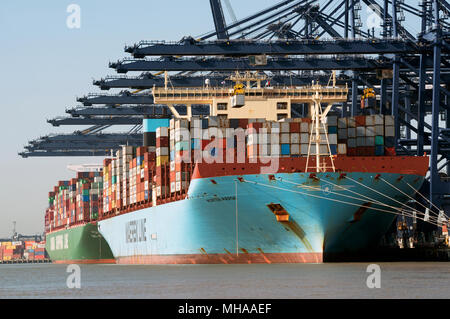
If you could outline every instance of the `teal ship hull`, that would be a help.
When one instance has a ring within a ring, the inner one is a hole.
[[[278,173],[270,175],[260,174],[219,176],[211,178],[196,178],[191,181],[186,199],[142,209],[110,218],[98,222],[99,231],[108,243],[117,263],[134,264],[254,263],[319,263],[325,261],[327,254],[335,255],[356,252],[377,244],[394,220],[396,211],[421,185],[424,179],[422,175],[385,173],[381,174],[355,172],[346,174],[347,178],[342,178],[342,174],[337,172],[317,173],[312,178],[310,173]]]

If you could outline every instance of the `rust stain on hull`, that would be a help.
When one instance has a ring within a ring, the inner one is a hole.
[[[282,263],[319,263],[323,262],[323,253],[318,253],[313,252],[309,253],[252,253],[235,255],[231,256],[227,253],[219,254],[208,254],[208,256],[201,254],[177,255],[154,255],[118,257],[116,262],[119,264],[244,264],[255,263],[259,264]]]

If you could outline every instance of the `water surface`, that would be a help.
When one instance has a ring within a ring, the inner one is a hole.
[[[370,274],[366,272],[368,263],[287,264],[217,265],[81,265],[80,289],[69,289],[66,284],[67,278],[70,274],[66,272],[68,265],[41,264],[0,265],[0,298],[179,298],[340,298],[450,298],[450,263],[442,262],[402,262],[400,263],[378,263],[381,268],[381,288],[369,289],[365,283]]]

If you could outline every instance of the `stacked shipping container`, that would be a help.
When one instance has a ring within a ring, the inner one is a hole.
[[[310,141],[314,128],[310,118],[283,119],[277,122],[263,119],[230,119],[214,116],[203,118],[193,116],[190,121],[183,119],[171,119],[168,127],[160,127],[156,129],[156,145],[151,147],[134,147],[124,146],[116,154],[116,158],[104,160],[103,175],[70,182],[61,181],[49,196],[49,200],[54,203],[54,212],[48,212],[48,220],[53,219],[53,227],[75,222],[95,219],[99,216],[106,217],[110,215],[137,209],[136,205],[153,205],[183,198],[187,193],[194,163],[200,160],[208,162],[233,160],[254,161],[258,158],[267,156],[276,157],[298,157],[316,154],[315,142]],[[394,122],[392,116],[378,115],[359,116],[346,118],[329,115],[324,123],[319,123],[319,131],[321,138],[319,153],[324,154],[355,156],[372,156],[395,155],[394,147]],[[70,206],[73,194],[77,195],[77,205]],[[237,135],[235,130],[240,128],[244,134],[242,138]],[[238,148],[243,148],[243,160],[238,153]]]
[[[32,241],[17,241],[15,242],[1,242],[0,249],[0,260],[6,261],[10,261],[22,259],[29,260],[42,260],[48,257],[45,250],[45,244]]]
[[[97,219],[100,208],[102,205],[102,195],[98,193],[103,187],[103,179],[101,172],[78,172],[76,177],[68,181],[59,181],[57,186],[55,186],[53,191],[49,193],[49,205],[45,215],[45,226],[46,232],[63,227],[90,221]]]

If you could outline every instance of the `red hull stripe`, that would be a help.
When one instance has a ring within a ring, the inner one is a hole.
[[[52,263],[59,264],[114,264],[116,263],[115,259],[84,259],[80,260],[58,260],[52,261]]]
[[[323,262],[323,253],[262,253],[241,253],[237,256],[234,254],[198,254],[176,255],[147,255],[120,257],[117,258],[117,263],[120,264],[249,264],[256,263],[260,264],[267,263],[319,263]]]
[[[334,164],[337,172],[384,173],[388,173],[425,176],[429,165],[429,160],[428,156],[375,156],[371,157],[353,156],[337,156],[334,160]],[[215,177],[221,176],[244,175],[261,174],[261,167],[269,167],[271,163],[247,163],[198,163],[195,167],[192,179]],[[277,173],[282,173],[305,172],[307,157],[282,157],[278,158],[279,162]],[[313,166],[315,162],[315,158],[310,158],[310,162],[307,166]]]

